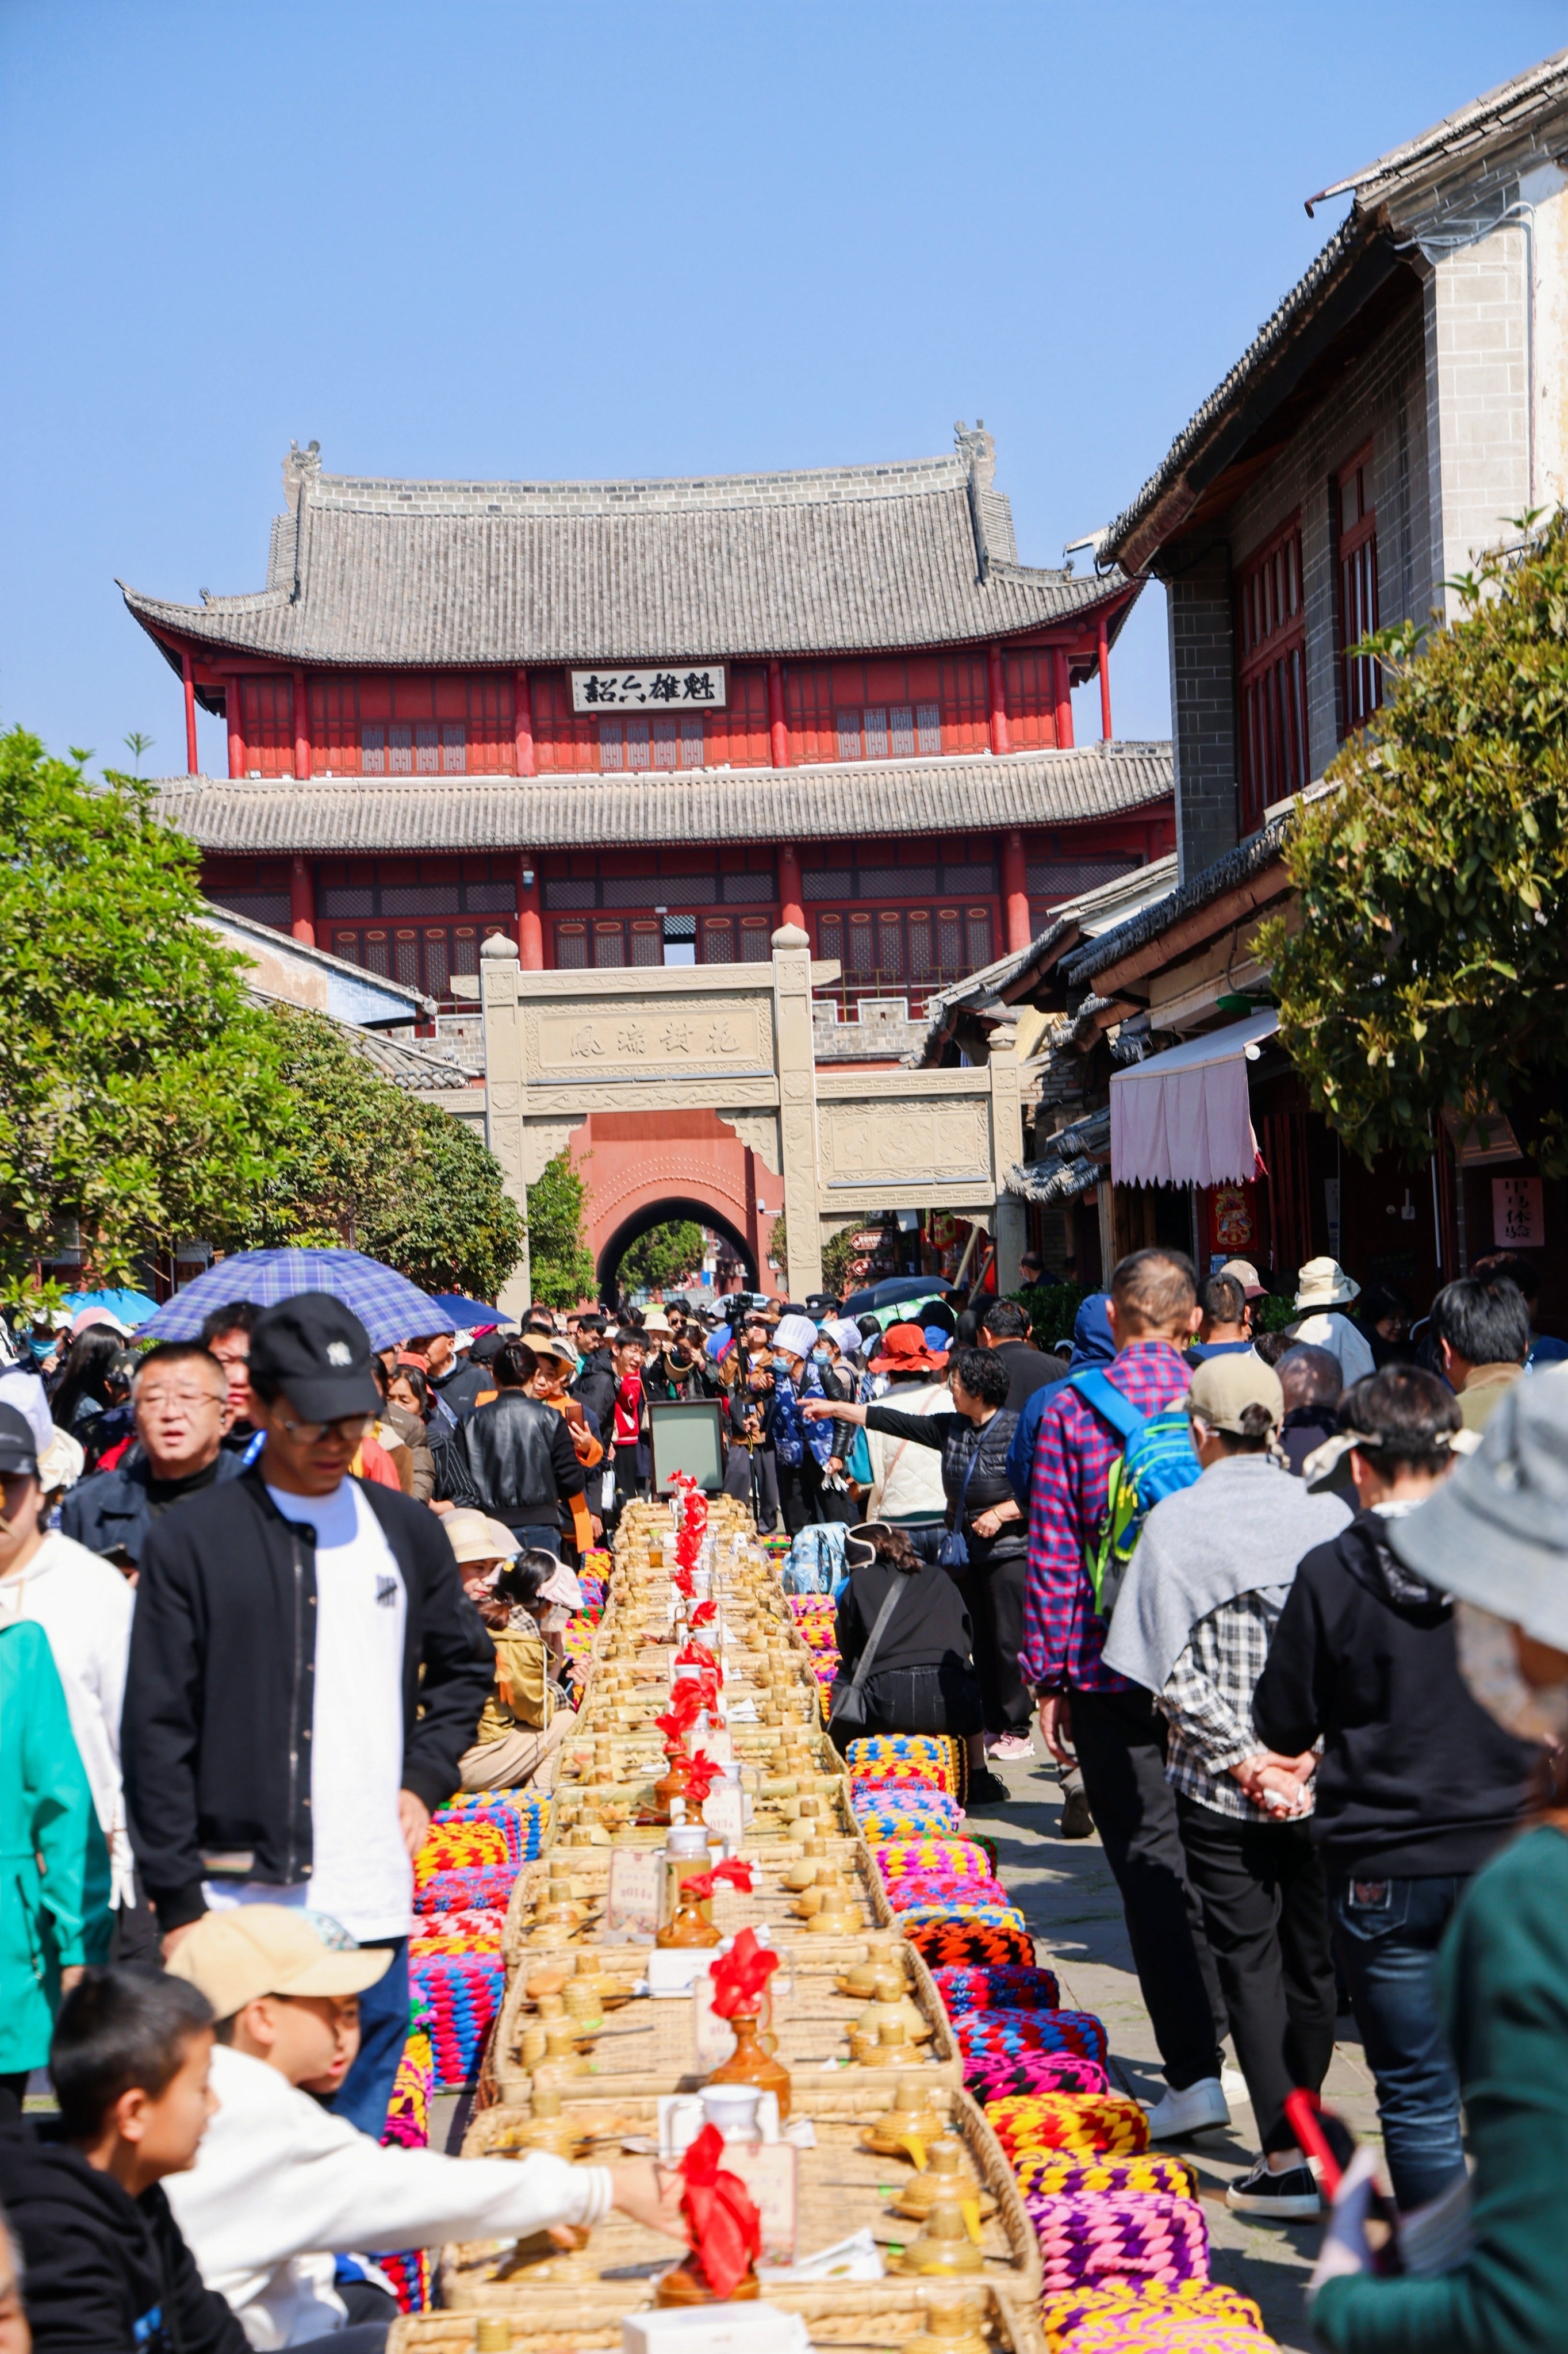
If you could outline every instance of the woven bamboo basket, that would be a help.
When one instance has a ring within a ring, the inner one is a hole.
[[[844,2306],[838,2284],[770,2285],[765,2298],[769,2306],[799,2314],[807,2321],[814,2346],[890,2353],[927,2329],[934,2296],[927,2284],[891,2277],[880,2283],[859,2285],[854,2306]],[[585,2296],[572,2317],[551,2321],[523,2308],[508,2314],[511,2354],[606,2354],[620,2347],[622,2307]],[[475,2354],[479,2313],[450,2311],[398,2317],[387,2338],[387,2354]],[[993,2354],[1044,2354],[1036,2314],[1012,2294],[982,2282],[971,2291],[980,2305],[980,2328]]]
[[[568,2090],[569,2099],[601,2103],[696,2089],[706,2077],[694,2071],[691,2004],[678,1999],[641,2000],[607,2011],[608,2029],[592,2045],[594,2073]],[[823,1938],[789,1948],[788,1988],[774,2000],[772,2026],[779,2040],[779,2057],[797,2075],[795,2100],[804,2107],[816,2100],[816,2086],[832,2064],[850,2062],[849,2028],[867,2007],[866,1997],[842,1995],[834,1982],[843,1962],[822,1956],[818,1948],[840,1945],[839,1939]],[[532,2078],[518,2056],[523,2031],[536,2017],[524,1991],[530,1971],[519,1971],[512,1978],[486,2061],[483,2089],[491,2098],[527,2112],[532,2105]],[[964,2068],[948,2018],[923,1958],[902,1941],[897,1948],[907,1992],[930,2031],[918,2073],[933,2085],[960,2086]],[[856,2064],[842,2074],[867,2115],[889,2105],[895,2079],[912,2072]],[[592,1961],[632,1983],[647,1948],[590,1948]],[[867,1950],[862,1940],[853,1957],[859,1962]]]
[[[582,2254],[505,2278],[514,2248],[493,2242],[458,2243],[442,2250],[440,2271],[442,2299],[447,2309],[524,2314],[532,2326],[581,2317],[586,2301],[603,2299],[605,2313],[631,2311],[652,2304],[659,2269],[678,2255],[664,2237],[617,2213],[599,2225]],[[915,2171],[911,2160],[877,2156],[862,2147],[862,2132],[876,2109],[841,2083],[811,2097],[810,2108],[818,2147],[799,2152],[798,2251],[802,2259],[869,2228],[886,2262],[912,2243],[920,2226],[892,2212],[893,2203]],[[982,2269],[972,2276],[1023,2307],[1038,2301],[1043,2278],[1037,2241],[1007,2160],[977,2105],[959,2088],[932,2086],[932,2106],[946,2118],[988,2197],[989,2211],[981,2225]],[[620,2101],[612,2118],[602,2111],[590,2158],[609,2163],[616,2154],[616,2137],[646,2145],[656,2130],[656,2102],[649,2096]],[[522,2117],[503,2105],[479,2114],[464,2137],[463,2157],[504,2155]],[[834,2308],[859,2316],[895,2285],[916,2286],[894,2274],[880,2282],[835,2281],[828,2285]]]

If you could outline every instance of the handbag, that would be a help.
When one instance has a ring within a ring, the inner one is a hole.
[[[849,1684],[835,1685],[830,1702],[829,1729],[841,1728],[853,1734],[864,1733],[869,1717],[863,1686],[878,1647],[900,1599],[902,1573],[896,1571]]]
[[[980,1452],[981,1437],[977,1434],[976,1444],[967,1469],[955,1510],[955,1522],[952,1530],[946,1532],[938,1543],[937,1564],[948,1570],[958,1570],[969,1565],[969,1553],[963,1530],[963,1508],[969,1485]]]

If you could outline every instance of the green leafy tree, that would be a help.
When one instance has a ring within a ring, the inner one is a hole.
[[[1338,790],[1298,812],[1285,854],[1299,896],[1299,928],[1279,917],[1262,928],[1257,953],[1272,964],[1283,1038],[1316,1106],[1363,1159],[1392,1147],[1414,1166],[1427,1159],[1436,1121],[1445,1111],[1467,1123],[1500,1108],[1547,1174],[1568,1173],[1562,1097],[1568,1056],[1568,519],[1561,512],[1514,557],[1493,553],[1458,585],[1463,611],[1452,628],[1430,633],[1404,624],[1367,642],[1382,661],[1393,696],[1368,733],[1347,746],[1326,773]]]
[[[49,758],[38,738],[17,727],[0,737],[0,970],[5,975],[5,1019],[0,1023],[0,1281],[14,1296],[73,1228],[87,1280],[112,1283],[134,1278],[139,1262],[192,1234],[221,1238],[268,1180],[275,1141],[291,1119],[271,1024],[246,992],[239,960],[202,923],[195,848],[155,819],[149,787],[119,774],[90,784],[79,763]]]
[[[588,1186],[565,1153],[549,1161],[537,1182],[526,1188],[531,1290],[534,1301],[567,1310],[597,1296],[597,1271],[585,1242],[584,1210]]]
[[[268,1016],[277,1034],[280,1067],[289,1087],[291,1115],[273,1171],[254,1204],[241,1239],[249,1246],[352,1246],[391,1266],[426,1290],[459,1289],[492,1300],[523,1256],[524,1219],[504,1189],[500,1164],[464,1123],[385,1079],[339,1027],[318,1013],[279,1007]]]
[[[844,1228],[822,1245],[821,1258],[824,1290],[842,1299],[852,1283],[851,1266],[857,1255],[853,1244],[854,1228]]]
[[[694,1220],[666,1222],[649,1229],[630,1246],[620,1263],[620,1280],[629,1290],[676,1288],[701,1267],[704,1253],[703,1230]]]

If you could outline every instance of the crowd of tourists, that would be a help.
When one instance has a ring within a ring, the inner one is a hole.
[[[1123,1259],[1060,1347],[1038,1347],[1022,1299],[950,1291],[856,1317],[829,1298],[528,1313],[463,1336],[440,1328],[376,1350],[359,1319],[328,1293],[215,1310],[198,1339],[139,1347],[104,1309],[0,1331],[0,2350],[22,2304],[39,2348],[381,2347],[393,2311],[385,2284],[346,2251],[588,2222],[612,2204],[673,2231],[676,2213],[652,2165],[464,2164],[380,2144],[408,2020],[412,1855],[452,1794],[526,1783],[573,1695],[563,1628],[583,1601],[578,1569],[654,1477],[660,1404],[712,1402],[723,1483],[838,1601],[833,1733],[950,1734],[968,1744],[969,1808],[1006,1803],[1005,1766],[1047,1751],[1062,1777],[1061,1834],[1101,1839],[1166,2079],[1149,2132],[1175,2143],[1229,2126],[1224,2046],[1245,2081],[1258,2150],[1226,2196],[1243,2214],[1302,2222],[1325,2203],[1291,2094],[1320,2092],[1347,2002],[1373,2073],[1404,2276],[1389,2279],[1365,2158],[1340,2184],[1314,2284],[1314,2327],[1329,2347],[1547,2348],[1568,2324],[1547,2215],[1568,2097],[1568,1391],[1526,1261],[1497,1256],[1439,1291],[1425,1319],[1324,1258],[1300,1269],[1283,1325],[1255,1267],[1234,1260],[1200,1282],[1180,1252],[1150,1247]],[[59,2114],[42,2134],[21,2109],[30,2078],[47,2067]]]

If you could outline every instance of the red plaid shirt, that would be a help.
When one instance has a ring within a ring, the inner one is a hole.
[[[1128,1689],[1128,1681],[1104,1667],[1101,1656],[1107,1630],[1094,1610],[1093,1589],[1084,1564],[1106,1509],[1111,1467],[1121,1452],[1122,1439],[1070,1384],[1054,1394],[1040,1423],[1031,1484],[1030,1552],[1020,1667],[1025,1683],[1052,1690],[1116,1691]],[[1181,1353],[1164,1340],[1133,1341],[1100,1371],[1140,1413],[1151,1415],[1184,1394],[1191,1386],[1191,1370]]]

